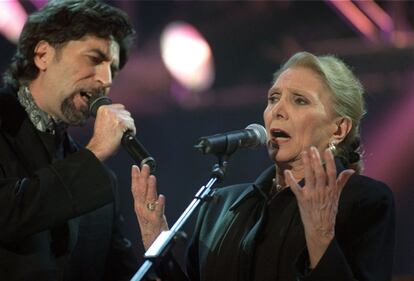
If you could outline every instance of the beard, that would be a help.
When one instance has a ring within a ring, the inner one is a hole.
[[[74,100],[75,94],[65,99],[64,100],[61,105],[61,110],[69,125],[76,126],[81,126],[85,125],[86,121],[89,117],[90,116],[89,112],[89,108],[86,106],[81,106],[79,110],[75,107]]]

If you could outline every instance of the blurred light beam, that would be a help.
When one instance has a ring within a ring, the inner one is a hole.
[[[366,0],[362,1],[357,1],[356,3],[371,19],[382,31],[388,34],[392,32],[394,29],[394,23],[391,17],[376,3],[372,0]]]
[[[412,165],[412,157],[414,150],[413,141],[414,143],[414,127],[412,124],[414,108],[414,90],[411,90],[411,93],[394,105],[390,109],[381,119],[377,117],[377,128],[370,132],[365,139],[364,144],[364,149],[366,153],[364,160],[366,164],[364,174],[382,180],[387,183],[392,187],[393,191],[397,193],[401,191],[402,185],[401,181],[404,177],[404,173],[410,172]]]
[[[339,1],[335,0],[327,0],[332,6],[344,16],[347,21],[348,21],[366,38],[372,42],[376,42],[378,39],[377,28],[364,13],[362,13],[360,9],[353,3],[349,0],[343,0]]]

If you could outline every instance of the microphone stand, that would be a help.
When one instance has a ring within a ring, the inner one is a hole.
[[[205,201],[211,199],[214,193],[214,189],[211,188],[215,183],[221,181],[224,177],[229,156],[227,155],[218,155],[218,163],[213,166],[210,179],[207,184],[201,187],[194,197],[192,201],[175,223],[170,230],[161,232],[144,255],[145,260],[140,268],[132,278],[131,281],[136,281],[143,280],[144,277],[150,274],[149,272],[151,269],[155,270],[155,274],[162,259],[172,247],[175,241],[186,237],[185,233],[181,229],[199,205]]]

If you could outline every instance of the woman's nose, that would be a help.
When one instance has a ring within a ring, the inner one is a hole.
[[[286,101],[285,101],[282,97],[278,102],[273,108],[272,113],[273,117],[279,119],[286,119],[288,118]]]

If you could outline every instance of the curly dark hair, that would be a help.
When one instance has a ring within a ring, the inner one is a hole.
[[[39,71],[34,62],[34,50],[37,44],[42,40],[46,41],[54,47],[58,49],[62,47],[68,42],[72,40],[77,40],[86,35],[93,35],[103,39],[112,38],[120,45],[120,69],[124,66],[128,58],[131,45],[135,32],[128,19],[128,16],[121,10],[99,1],[100,0],[56,0],[51,1],[40,10],[30,15],[24,26],[18,42],[17,50],[13,57],[10,65],[3,78],[5,85],[16,89],[22,84],[30,82],[37,77]]]

